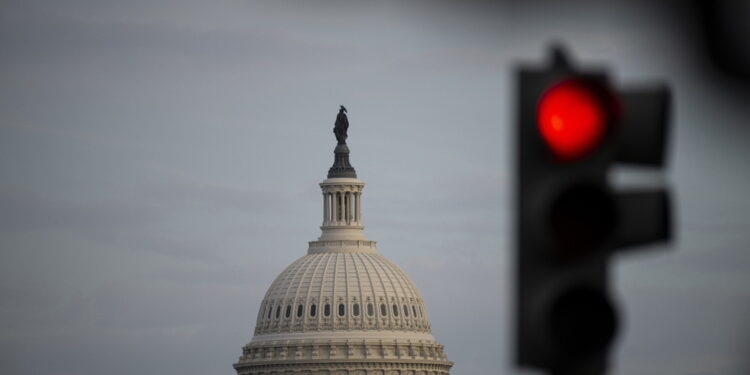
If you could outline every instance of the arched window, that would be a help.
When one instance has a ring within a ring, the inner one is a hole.
[[[396,318],[398,315],[398,306],[395,304],[393,304],[392,308],[393,314]]]
[[[278,319],[279,319],[280,315],[280,310],[281,306],[279,304],[276,308],[275,318]]]
[[[423,313],[421,307],[422,306],[417,307],[419,308],[419,313],[420,317],[423,317]]]
[[[311,317],[315,317],[316,315],[316,304],[312,304],[310,307],[310,315]]]
[[[299,304],[297,310],[297,314],[296,314],[298,318],[302,317],[304,308],[302,304]]]
[[[353,315],[355,316],[359,316],[360,314],[360,305],[356,303],[353,306]]]
[[[272,315],[273,307],[274,306],[268,306],[268,310],[267,319],[270,319]]]
[[[338,315],[340,316],[344,316],[345,314],[345,306],[342,302],[342,304],[339,304],[338,309]]]
[[[328,317],[329,316],[331,315],[331,308],[330,304],[325,304],[324,309],[324,316]]]
[[[368,303],[367,308],[367,312],[369,317],[370,316],[372,317],[374,314],[374,308],[372,303]]]
[[[407,305],[403,305],[404,316],[407,317],[409,316],[409,311]]]
[[[417,317],[417,313],[416,308],[413,304],[412,306],[413,316],[416,317]]]
[[[385,304],[381,304],[380,307],[381,312],[381,316],[387,316],[387,308]]]
[[[291,305],[289,305],[286,307],[285,318],[290,318],[291,314],[291,309],[292,309]]]

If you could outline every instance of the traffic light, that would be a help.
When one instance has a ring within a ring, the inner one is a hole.
[[[518,72],[517,214],[516,361],[518,365],[545,369],[554,374],[601,374],[606,371],[609,349],[620,327],[620,319],[608,283],[608,261],[616,248],[668,240],[671,234],[669,198],[666,190],[615,191],[608,181],[609,168],[617,162],[654,167],[663,167],[670,99],[669,89],[662,86],[616,91],[603,69],[577,69],[569,64],[562,48],[554,47],[551,62],[545,66],[521,66]]]

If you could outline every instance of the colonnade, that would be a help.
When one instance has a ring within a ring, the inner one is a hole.
[[[361,192],[346,191],[323,192],[324,201],[323,220],[323,225],[361,225]]]

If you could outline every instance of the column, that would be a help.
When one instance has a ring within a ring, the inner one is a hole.
[[[361,192],[358,192],[356,195],[356,208],[357,210],[356,215],[356,219],[358,224],[361,223]]]
[[[332,195],[329,191],[327,194],[327,199],[328,199],[327,203],[328,207],[328,222],[330,225],[333,221],[333,211],[334,213],[333,206],[333,197]]]
[[[356,192],[352,192],[351,195],[352,193],[352,223],[356,225],[357,223],[357,211],[358,209],[356,203]]]
[[[345,225],[347,221],[347,197],[346,192],[341,192],[342,205],[341,216],[341,220]]]
[[[338,199],[338,216],[337,221],[338,219],[339,223],[343,222],[344,218],[344,206],[345,204],[344,199],[343,192],[339,192],[337,193]]]
[[[337,223],[341,222],[343,218],[343,204],[344,204],[343,200],[343,196],[341,192],[337,192],[336,194],[337,198]]]
[[[345,210],[346,216],[345,221],[347,225],[351,224],[351,202],[352,204],[351,196],[351,192],[345,192],[345,201],[346,199]]]
[[[328,195],[327,193],[323,193],[323,201],[324,205],[323,216],[323,225],[326,225],[328,221],[329,204],[328,203]]]
[[[338,197],[336,192],[331,193],[332,203],[332,222],[335,223],[337,222],[338,208]]]

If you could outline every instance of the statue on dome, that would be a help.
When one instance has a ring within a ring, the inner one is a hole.
[[[346,114],[347,110],[342,104],[341,106],[335,122],[335,126],[332,132],[335,134],[338,144],[346,144],[347,135],[347,131],[349,126],[348,119]]]

